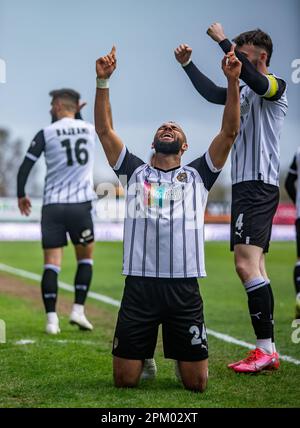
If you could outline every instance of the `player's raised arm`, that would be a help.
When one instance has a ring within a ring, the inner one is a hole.
[[[225,54],[229,53],[233,46],[234,46],[236,55],[242,63],[242,68],[240,78],[258,95],[273,101],[279,99],[284,91],[286,86],[285,82],[281,79],[279,79],[272,75],[267,73],[267,68],[263,67],[259,70],[255,67],[254,63],[258,64],[258,53],[257,51],[254,58],[252,58],[253,64],[243,50],[243,46],[248,44],[254,48],[260,46],[260,41],[254,39],[250,32],[243,33],[234,40],[237,44],[237,45],[233,45],[226,36],[223,28],[220,23],[214,23],[208,28],[207,33],[214,41],[218,43]],[[265,55],[264,59],[267,67],[269,65],[270,57],[268,53],[261,51],[262,55]],[[263,36],[264,40],[264,43],[272,43],[271,40],[267,41],[266,36]],[[257,33],[261,32],[257,29]]]
[[[227,92],[226,88],[220,87],[213,82],[198,69],[192,61],[191,57],[192,53],[192,49],[186,44],[181,44],[176,48],[174,52],[176,60],[180,63],[187,74],[196,90],[208,101],[217,104],[225,105]]]
[[[95,127],[109,163],[111,166],[115,166],[118,160],[123,147],[123,143],[116,133],[113,128],[112,117],[109,95],[109,79],[116,68],[117,61],[116,56],[116,49],[114,46],[108,55],[99,58],[96,62],[97,86],[95,104]]]
[[[215,168],[220,169],[224,166],[229,153],[239,131],[240,123],[240,109],[239,86],[239,78],[242,64],[237,58],[232,50],[229,54],[225,56],[222,62],[222,68],[228,82],[227,94],[227,98],[223,116],[221,132],[214,139],[209,148],[209,154]]]

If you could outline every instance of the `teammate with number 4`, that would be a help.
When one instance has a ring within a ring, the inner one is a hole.
[[[234,46],[236,55],[242,63],[241,78],[245,83],[240,86],[241,120],[241,129],[233,147],[231,159],[232,185],[231,248],[234,252],[236,270],[246,290],[250,315],[257,340],[256,349],[250,352],[246,359],[228,365],[234,371],[247,373],[258,372],[264,369],[277,369],[279,365],[279,357],[275,347],[273,318],[274,300],[269,278],[266,271],[264,254],[268,252],[273,219],[279,200],[279,180],[280,158],[279,142],[283,123],[287,110],[286,84],[284,80],[270,73],[268,69],[273,50],[273,45],[270,36],[259,29],[242,33],[234,39],[235,46],[227,38],[220,23],[210,25],[207,33],[227,54]],[[198,92],[207,100],[216,104],[225,104],[227,96],[226,89],[216,85],[202,73],[193,63],[191,59],[192,49],[187,45],[180,45],[175,51],[176,58],[183,67]]]
[[[84,305],[92,277],[94,232],[91,213],[92,207],[91,201],[96,198],[93,188],[93,176],[94,148],[96,136],[94,126],[82,120],[79,111],[81,107],[79,104],[80,94],[70,89],[62,89],[49,92],[52,99],[51,107],[52,124],[36,134],[26,154],[18,173],[17,184],[18,203],[21,214],[29,217],[31,210],[31,202],[25,191],[25,187],[30,171],[40,156],[44,153],[47,171],[44,189],[41,226],[42,238],[42,245],[44,252],[44,270],[41,284],[43,301],[47,315],[46,333],[51,334],[58,334],[60,330],[59,321],[56,311],[56,306],[58,287],[58,275],[60,271],[63,252],[63,247],[67,245],[67,232],[74,245],[78,265],[75,277],[75,300],[70,318],[70,323],[76,325],[83,330],[92,330],[93,326],[87,319],[84,312]]]
[[[173,122],[163,123],[156,132],[152,146],[156,152],[153,164],[149,165],[129,152],[113,128],[109,94],[109,79],[116,67],[116,52],[114,47],[110,54],[97,60],[96,64],[97,78],[97,88],[95,106],[95,119],[96,129],[109,163],[119,178],[127,178],[126,211],[124,230],[124,248],[123,273],[126,277],[125,288],[113,341],[113,359],[114,379],[116,387],[133,387],[137,385],[143,370],[144,360],[152,359],[156,344],[159,324],[162,324],[165,357],[177,361],[181,380],[187,389],[198,392],[205,391],[208,375],[208,352],[202,300],[199,291],[197,278],[206,276],[204,261],[204,214],[208,193],[218,176],[226,160],[239,129],[240,119],[238,78],[240,74],[241,64],[232,52],[223,60],[222,67],[228,81],[228,94],[220,133],[214,139],[206,153],[186,166],[181,166],[181,158],[188,148],[186,137],[180,126]]]

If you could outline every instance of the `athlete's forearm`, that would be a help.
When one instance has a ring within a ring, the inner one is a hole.
[[[233,136],[235,138],[239,130],[240,126],[240,107],[239,84],[239,80],[237,79],[229,78],[228,81],[227,96],[226,103],[223,115],[222,124],[222,131],[225,135],[229,136]]]
[[[26,157],[23,161],[19,169],[17,176],[17,194],[18,198],[21,198],[25,196],[25,188],[29,174],[35,162],[32,160]]]
[[[256,70],[256,69],[246,57],[245,55],[235,50],[236,57],[242,62],[242,69],[240,77],[253,91],[259,95],[263,95],[267,93],[269,86],[268,78]],[[232,43],[227,39],[225,39],[219,43],[219,44],[223,51],[227,54],[231,49]]]
[[[112,115],[109,97],[109,89],[102,89],[96,88],[95,111],[95,127],[96,131],[99,136],[106,134],[113,130],[112,119]]]
[[[295,174],[289,173],[286,179],[285,184],[285,188],[289,196],[294,203],[296,203],[296,190],[295,183],[297,179],[297,175]]]
[[[227,92],[226,88],[223,88],[216,85],[207,77],[195,66],[193,62],[190,62],[187,66],[183,67],[185,71],[190,79],[196,90],[208,101],[216,104],[225,105]]]

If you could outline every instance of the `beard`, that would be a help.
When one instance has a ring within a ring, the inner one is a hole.
[[[156,153],[171,154],[178,154],[181,148],[181,146],[178,140],[174,141],[175,142],[168,143],[158,140],[160,139],[155,139],[154,142],[154,148]]]
[[[58,120],[57,116],[53,113],[51,113],[51,123],[53,123],[57,121],[58,121]]]

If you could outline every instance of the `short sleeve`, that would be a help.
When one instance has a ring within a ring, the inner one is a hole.
[[[113,168],[113,169],[118,177],[125,175],[127,176],[127,181],[128,183],[130,179],[135,170],[141,166],[145,164],[146,163],[133,154],[129,152],[125,145],[123,148],[121,152],[118,160],[116,164]]]
[[[217,179],[221,171],[221,169],[219,169],[215,168],[213,164],[208,151],[203,155],[203,156],[195,160],[189,164],[188,165],[188,166],[193,168],[197,170],[197,171],[201,177],[204,184],[204,187],[209,191]]]
[[[35,162],[36,162],[44,150],[45,146],[45,141],[43,129],[36,134],[36,135],[33,139],[27,152],[25,156],[25,157],[30,159]]]

